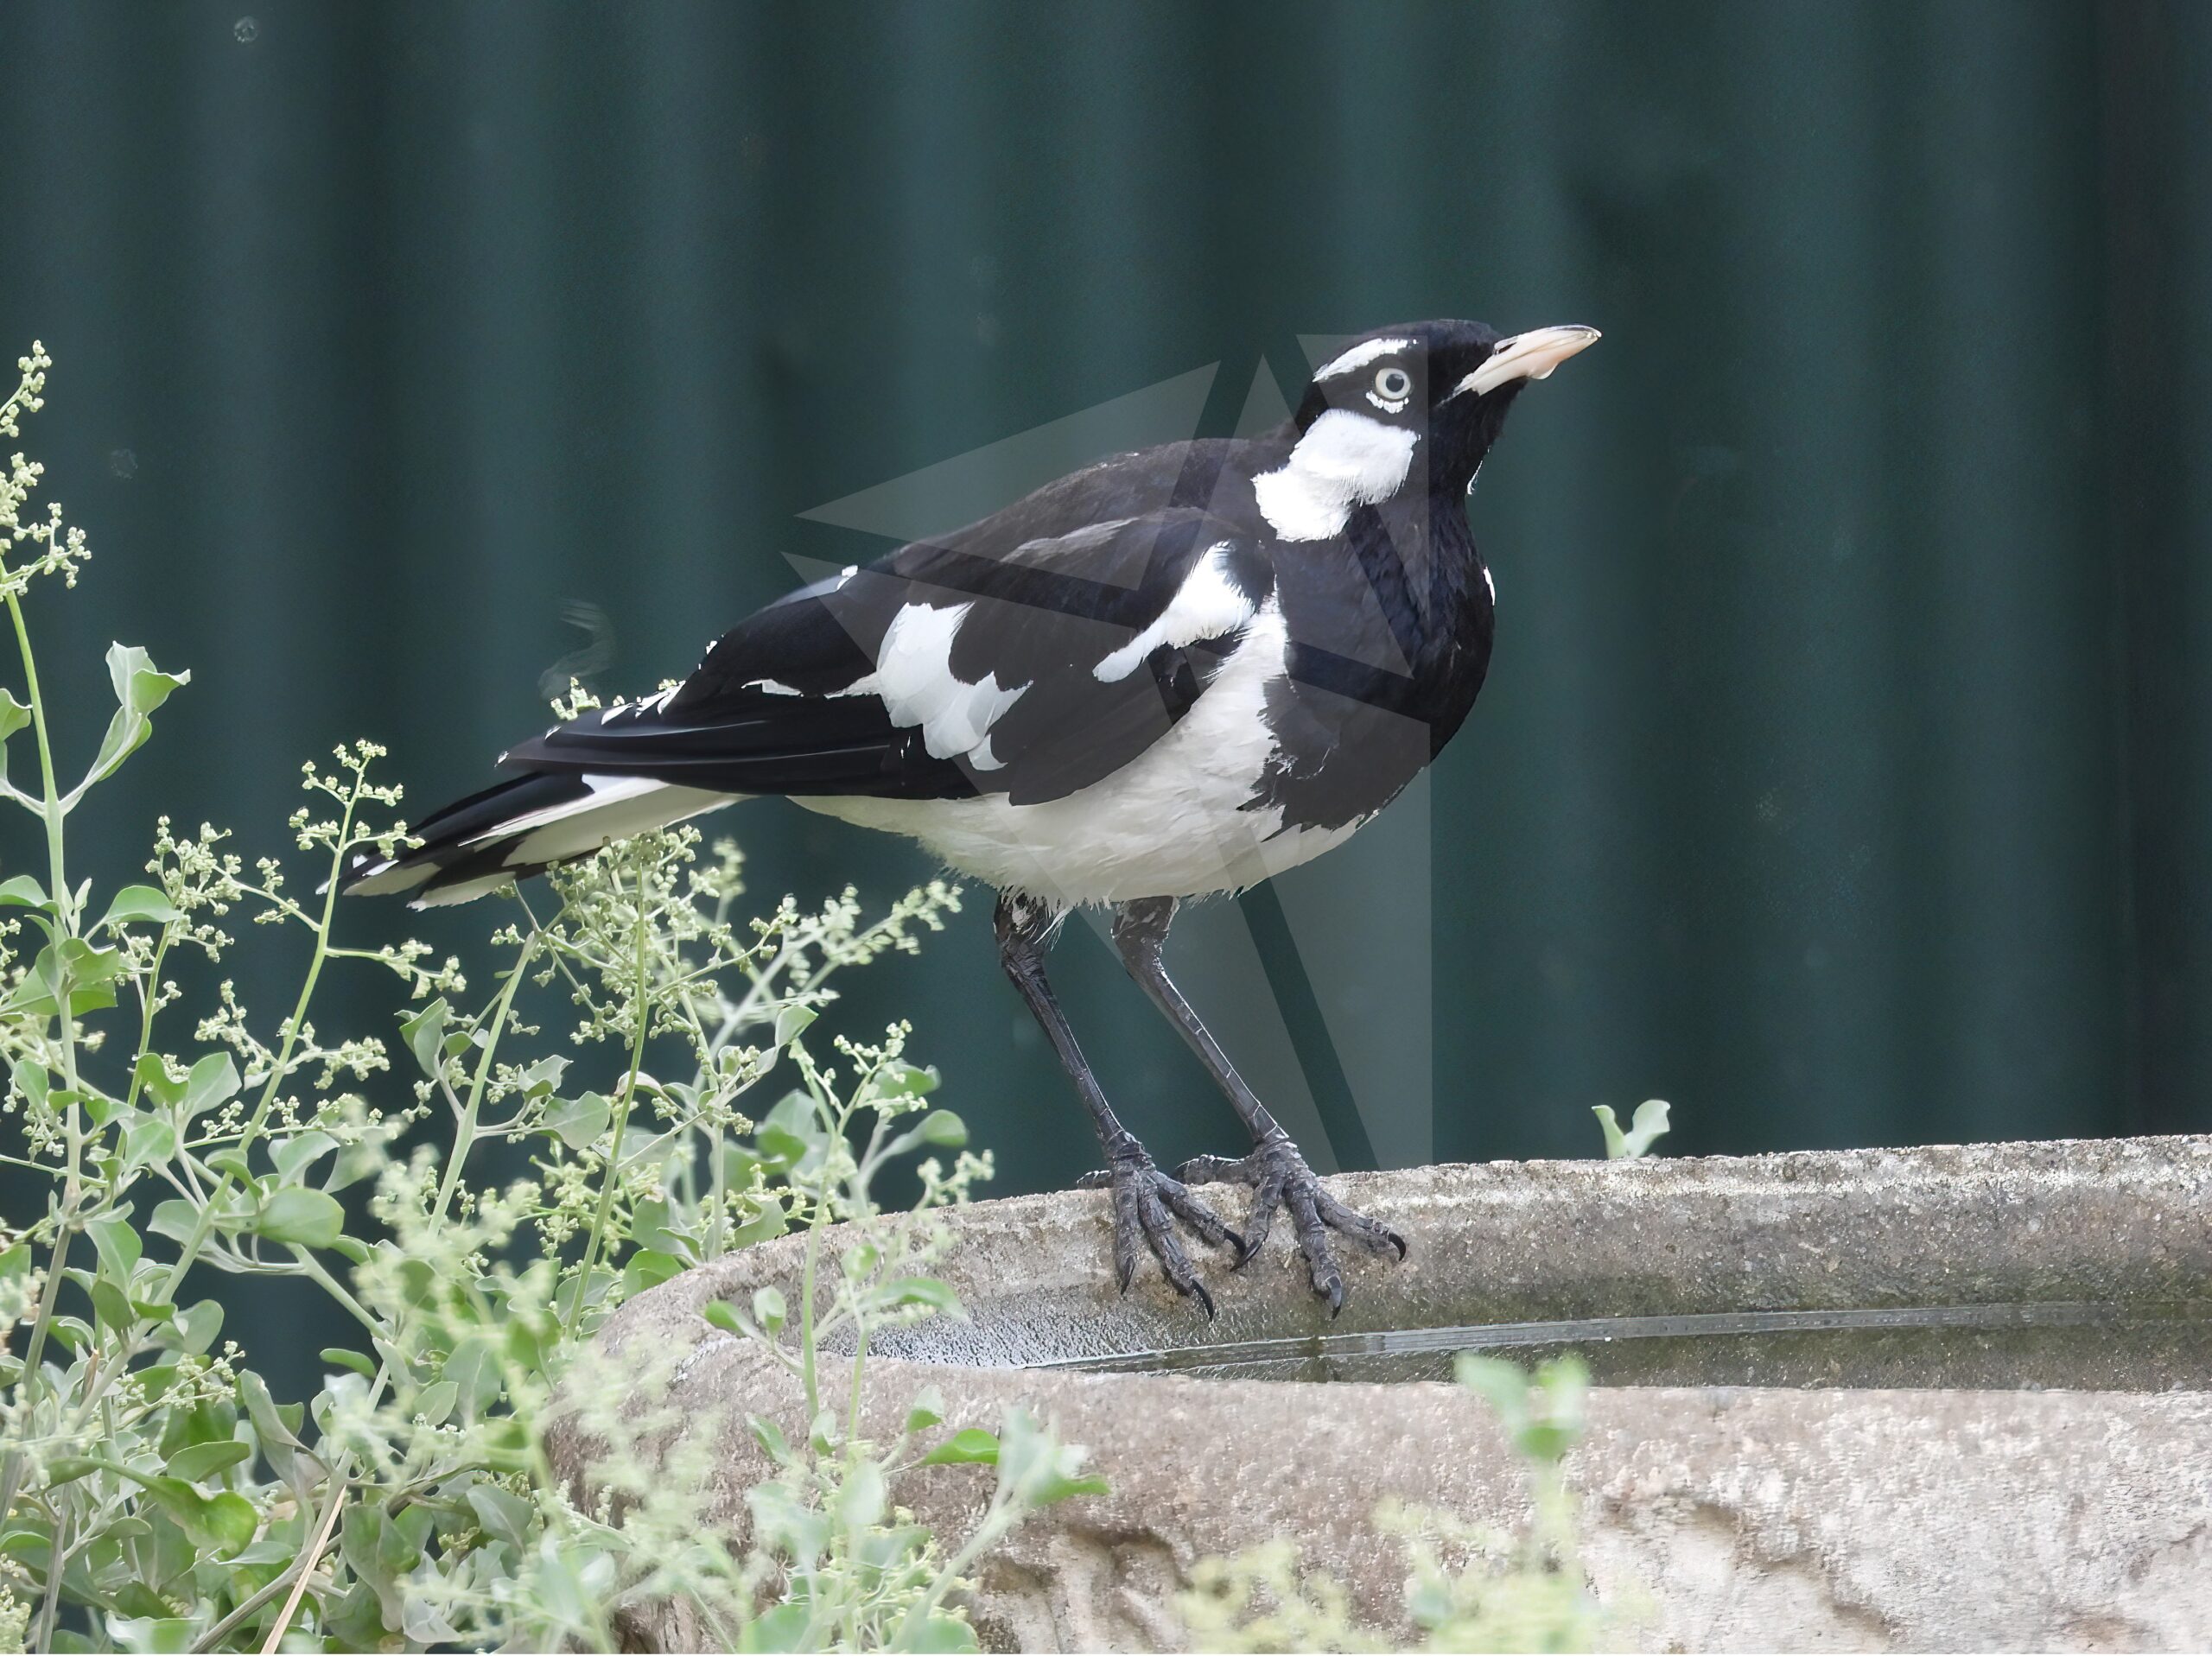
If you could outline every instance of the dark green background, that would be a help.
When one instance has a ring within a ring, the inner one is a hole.
[[[1433,778],[1428,936],[1370,925],[1329,974],[1274,962],[1284,993],[1395,995],[1402,957],[1430,961],[1437,1157],[1593,1153],[1590,1104],[1673,1099],[1680,1152],[2204,1128],[2212,1065],[2211,842],[2212,6],[2148,3],[798,6],[11,0],[0,12],[0,342],[43,337],[60,362],[33,441],[99,552],[79,595],[37,606],[50,676],[94,727],[111,637],[196,674],[79,839],[79,868],[132,871],[156,809],[278,842],[300,759],[358,734],[387,741],[418,809],[480,784],[494,752],[540,722],[539,676],[582,642],[563,606],[601,605],[616,650],[601,687],[642,690],[695,660],[702,637],[789,585],[788,555],[846,561],[881,546],[799,511],[1211,362],[1223,364],[1205,424],[1228,429],[1259,366],[1295,380],[1300,338],[1432,314],[1599,325],[1606,341],[1523,401],[1473,507],[1503,602],[1491,686]],[[974,910],[923,957],[870,973],[855,1022],[906,1013],[1014,1190],[1061,1182],[1092,1159],[1087,1129],[995,971],[985,917]],[[1093,940],[1064,949],[1066,993],[1130,1119],[1164,1158],[1233,1146],[1234,1124]],[[731,815],[770,891],[899,888],[928,870],[909,848],[766,803]],[[1343,1056],[1307,1040],[1300,1050],[1325,1115]],[[490,917],[467,910],[422,928],[459,947]],[[357,917],[366,936],[410,923],[389,904]],[[0,859],[21,867],[34,847],[13,824]]]

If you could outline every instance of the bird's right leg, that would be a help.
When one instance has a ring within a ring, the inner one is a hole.
[[[1120,1123],[1083,1055],[1046,978],[1044,956],[1057,917],[1042,904],[1013,895],[1001,895],[994,917],[1002,966],[1051,1043],[1096,1126],[1108,1167],[1080,1182],[1085,1186],[1111,1190],[1116,1274],[1124,1291],[1133,1278],[1141,1235],[1173,1287],[1198,1300],[1211,1318],[1215,1311],[1211,1297],[1198,1279],[1172,1221],[1179,1218],[1205,1242],[1242,1252],[1242,1240],[1179,1182],[1158,1168],[1137,1139]]]

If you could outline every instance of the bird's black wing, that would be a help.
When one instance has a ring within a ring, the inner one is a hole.
[[[921,542],[810,587],[757,612],[719,641],[683,686],[645,702],[590,714],[509,752],[504,764],[532,771],[641,777],[718,792],[955,798],[1000,793],[1019,804],[1058,798],[1109,775],[1143,752],[1189,710],[1273,588],[1272,567],[1252,537],[1201,506],[1171,506],[1126,517],[1043,525],[1058,530],[1014,540],[1001,517],[936,542]]]

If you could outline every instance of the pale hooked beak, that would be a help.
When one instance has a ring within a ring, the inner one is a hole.
[[[1593,327],[1573,325],[1537,328],[1498,342],[1491,357],[1455,386],[1452,397],[1471,391],[1479,396],[1516,379],[1540,380],[1548,377],[1560,364],[1597,341],[1602,335]]]

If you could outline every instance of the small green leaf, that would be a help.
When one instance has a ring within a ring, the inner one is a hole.
[[[66,992],[73,1016],[116,1006],[114,982],[126,969],[119,950],[97,948],[81,937],[65,937],[39,951],[27,975],[0,1005],[0,1012],[34,1017],[54,1016]]]
[[[761,1196],[760,1206],[752,1217],[732,1231],[728,1240],[729,1247],[737,1248],[748,1247],[784,1235],[789,1227],[789,1217],[779,1197],[772,1191]]]
[[[1040,1507],[1079,1496],[1103,1496],[1109,1494],[1109,1486],[1103,1475],[1090,1474],[1070,1476],[1055,1472],[1041,1479],[1027,1492],[1031,1503]]]
[[[269,1240],[314,1247],[327,1247],[338,1238],[344,1225],[344,1209],[334,1197],[321,1190],[291,1186],[274,1192],[248,1228]]]
[[[159,1331],[162,1347],[190,1355],[200,1355],[212,1348],[221,1329],[224,1317],[223,1306],[213,1298],[202,1300],[176,1313],[170,1325]]]
[[[1465,1351],[1456,1359],[1455,1370],[1458,1383],[1484,1399],[1511,1429],[1528,1417],[1529,1378],[1525,1372],[1510,1361]]]
[[[10,690],[0,688],[0,742],[3,742],[32,722],[33,710],[27,705],[18,701]]]
[[[401,1032],[421,1068],[434,1080],[439,1073],[445,1031],[451,1015],[451,1007],[445,999],[440,996],[400,1023]]]
[[[229,1052],[206,1054],[191,1067],[185,1083],[183,1098],[179,1107],[181,1122],[188,1124],[196,1115],[226,1102],[238,1093],[243,1081]]]
[[[810,1606],[804,1602],[777,1605],[745,1625],[740,1635],[740,1650],[750,1656],[756,1653],[761,1654],[798,1652],[814,1647],[808,1636],[810,1621]]]
[[[209,1167],[244,1184],[253,1186],[256,1183],[249,1158],[242,1150],[234,1145],[208,1153],[207,1158]],[[245,1222],[244,1216],[226,1215],[222,1216],[226,1228],[233,1228]],[[235,1223],[229,1222],[235,1217]]]
[[[351,1371],[365,1378],[372,1379],[376,1372],[376,1364],[364,1354],[340,1348],[327,1348],[318,1353],[321,1361]]]
[[[946,1404],[943,1393],[935,1385],[929,1385],[916,1394],[905,1424],[905,1430],[910,1433],[922,1431],[942,1422]]]
[[[969,1133],[961,1117],[950,1110],[938,1109],[929,1112],[913,1131],[917,1133],[923,1142],[939,1148],[956,1149],[964,1147],[969,1141]]]
[[[779,1171],[800,1164],[811,1154],[827,1145],[827,1135],[810,1098],[804,1092],[793,1091],[777,1102],[764,1119],[755,1136],[755,1147],[765,1164]]]
[[[140,1056],[133,1070],[133,1076],[143,1094],[165,1107],[174,1107],[184,1096],[184,1082],[170,1079],[167,1067],[159,1054],[147,1053]]]
[[[207,1532],[213,1538],[213,1550],[221,1557],[236,1552],[251,1541],[258,1526],[257,1515],[250,1501],[236,1492],[224,1492],[210,1498],[201,1522]]]
[[[938,1148],[959,1149],[969,1142],[969,1134],[962,1118],[951,1111],[940,1109],[929,1111],[913,1127],[893,1139],[887,1148],[887,1155],[899,1155],[923,1145]]]
[[[161,889],[142,884],[124,886],[115,894],[100,924],[112,928],[133,922],[164,923],[181,917],[181,911],[174,907]]]
[[[921,1464],[997,1464],[1001,1443],[995,1435],[982,1429],[970,1428],[959,1431],[924,1456]]]
[[[743,1337],[746,1330],[734,1309],[724,1301],[715,1301],[709,1304],[702,1312],[702,1318],[712,1326],[727,1333]]]
[[[42,1113],[49,1108],[52,1094],[52,1079],[44,1064],[27,1058],[18,1058],[12,1063],[10,1073],[16,1087],[22,1093],[34,1111]]]
[[[880,1522],[888,1507],[888,1488],[880,1467],[874,1461],[863,1460],[850,1467],[835,1496],[834,1506],[839,1520],[849,1531],[868,1529]]]
[[[175,690],[189,682],[189,672],[170,675],[156,668],[144,649],[117,644],[108,651],[107,664],[118,706],[92,766],[74,793],[81,794],[84,790],[113,774],[125,760],[152,733],[150,714],[160,707]]]
[[[902,1648],[927,1656],[962,1656],[979,1650],[975,1630],[969,1623],[952,1615],[939,1614],[929,1617],[903,1642]]]
[[[498,1399],[502,1383],[497,1356],[488,1336],[470,1334],[457,1343],[442,1367],[442,1378],[454,1382],[458,1389],[459,1405],[464,1419],[473,1419]]]
[[[239,1369],[237,1392],[264,1450],[273,1448],[300,1450],[306,1447],[281,1416],[262,1378],[251,1370]]]
[[[761,1415],[754,1414],[747,1417],[748,1430],[765,1451],[779,1464],[787,1464],[792,1460],[792,1452],[782,1431],[774,1422]]]
[[[128,1285],[132,1268],[142,1256],[142,1243],[135,1228],[130,1222],[130,1208],[127,1203],[122,1209],[85,1221],[84,1230],[92,1242],[105,1270],[120,1285]]]
[[[626,1264],[623,1277],[626,1298],[645,1291],[679,1274],[684,1268],[683,1261],[671,1253],[651,1248],[639,1248],[633,1252]]]
[[[557,1054],[542,1056],[529,1066],[518,1079],[518,1089],[525,1099],[537,1098],[552,1091],[559,1085],[569,1062],[567,1057]]]
[[[301,1183],[305,1168],[335,1147],[337,1140],[331,1135],[319,1130],[308,1130],[276,1141],[270,1150],[270,1158],[281,1181],[289,1183]]]
[[[888,1280],[876,1289],[871,1298],[885,1310],[911,1305],[923,1305],[945,1315],[958,1316],[962,1309],[956,1292],[945,1283],[931,1278],[904,1277]]]
[[[110,1634],[121,1648],[149,1656],[181,1656],[191,1650],[197,1625],[190,1620],[165,1615],[138,1616],[115,1614],[105,1620]],[[141,1583],[129,1583],[142,1589],[137,1602],[141,1605],[162,1603],[161,1599]],[[68,1635],[57,1632],[56,1650],[68,1650],[71,1646],[60,1641]],[[124,1602],[120,1596],[117,1601],[120,1607]]]
[[[45,1463],[48,1486],[57,1486],[73,1482],[100,1469],[95,1461],[81,1456],[56,1456]]]
[[[485,1533],[508,1543],[519,1554],[527,1551],[534,1509],[518,1496],[499,1485],[480,1483],[470,1487],[467,1497]]]
[[[1669,1106],[1662,1100],[1648,1100],[1636,1109],[1630,1128],[1624,1133],[1611,1107],[1606,1104],[1592,1107],[1599,1121],[1608,1159],[1632,1159],[1646,1155],[1653,1143],[1669,1130]]]
[[[787,1310],[784,1294],[772,1285],[764,1285],[756,1289],[753,1297],[753,1307],[756,1321],[763,1329],[772,1334],[781,1329],[786,1320]]]
[[[124,1291],[108,1278],[103,1276],[92,1283],[90,1296],[99,1323],[126,1336],[132,1331],[138,1319]]]
[[[181,1197],[167,1199],[156,1205],[149,1219],[148,1228],[152,1233],[181,1244],[188,1240],[196,1228],[199,1210],[191,1202]]]
[[[425,1646],[454,1641],[460,1635],[437,1608],[421,1597],[410,1594],[404,1598],[402,1608],[402,1633],[412,1645]]]
[[[414,1412],[427,1424],[433,1426],[442,1424],[449,1417],[459,1398],[459,1387],[453,1380],[442,1380],[423,1389],[416,1399]]]
[[[772,1038],[774,1045],[779,1048],[784,1047],[803,1032],[816,1020],[817,1014],[814,1009],[801,1005],[784,1007],[778,1014],[775,1021]]]
[[[613,1106],[606,1097],[588,1091],[573,1099],[556,1099],[548,1102],[542,1120],[546,1129],[556,1134],[570,1151],[582,1152],[594,1144],[607,1132],[612,1121]]]
[[[144,1481],[144,1492],[199,1545],[223,1557],[236,1552],[251,1540],[258,1522],[251,1504],[233,1491],[208,1497],[180,1478],[165,1475]]]
[[[0,904],[16,904],[43,909],[48,906],[48,899],[44,888],[35,877],[27,873],[15,876],[0,883]]]
[[[165,1116],[139,1110],[122,1119],[122,1145],[124,1163],[126,1170],[156,1165],[168,1161],[175,1153],[177,1137],[174,1123]]]
[[[876,1077],[875,1088],[879,1095],[890,1098],[918,1097],[937,1090],[941,1079],[934,1068],[923,1068],[900,1062],[887,1065]]]
[[[188,1446],[171,1456],[166,1469],[170,1475],[197,1483],[215,1474],[251,1458],[253,1451],[250,1444],[232,1439],[197,1443]]]

